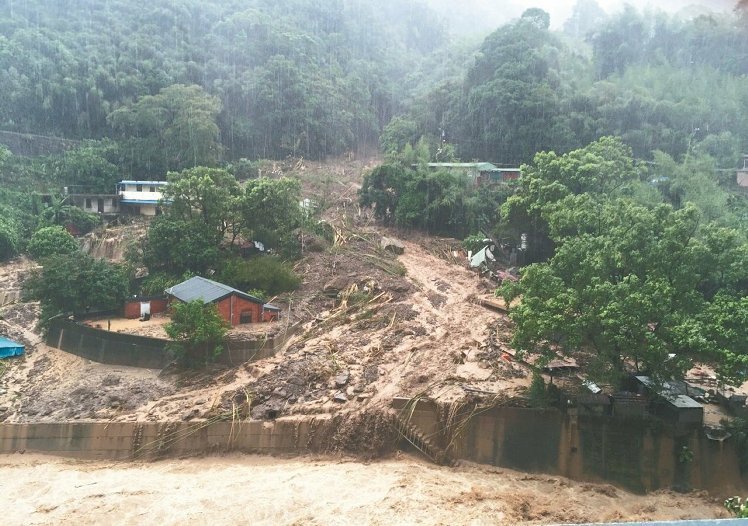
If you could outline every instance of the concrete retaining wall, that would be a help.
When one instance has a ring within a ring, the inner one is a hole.
[[[644,421],[630,421],[596,418],[580,418],[558,412],[503,407],[474,413],[462,412],[453,420],[448,417],[449,412],[430,404],[420,403],[412,412],[411,421],[436,443],[451,449],[456,458],[526,471],[558,475],[581,481],[610,482],[638,492],[667,488],[707,490],[718,496],[744,494],[748,489],[748,481],[740,472],[737,453],[733,441],[718,442],[707,439],[701,430],[678,432]],[[272,454],[299,454],[330,451],[341,423],[328,415],[284,418],[272,422],[254,421],[245,422],[75,423],[0,424],[0,453],[25,451],[92,459],[145,459],[229,451],[258,452]],[[681,453],[684,445],[693,456],[685,462]]]
[[[75,355],[101,363],[107,364],[159,369],[164,367],[174,359],[166,350],[167,340],[113,332],[85,326],[66,319],[55,319],[50,322],[47,334],[47,344]]]
[[[48,345],[90,360],[105,364],[159,369],[163,368],[173,360],[173,356],[166,350],[169,340],[107,331],[82,325],[68,319],[59,318],[51,320],[46,339]],[[218,357],[218,362],[233,365],[269,357],[276,353],[293,333],[295,328],[291,327],[283,333],[271,338],[259,340],[243,340],[230,333],[226,342],[226,350]]]
[[[472,413],[471,408],[464,408],[450,421],[449,410],[427,402],[421,402],[404,410],[411,420],[433,443],[445,448],[450,447],[455,458],[520,470],[561,475],[572,479],[599,482],[611,482],[641,493],[662,488],[689,489],[705,489],[720,495],[743,494],[748,488],[748,479],[741,474],[734,440],[719,442],[708,439],[701,428],[680,431],[660,421],[641,419],[619,419],[608,417],[579,417],[554,410],[537,410],[521,408],[499,407]],[[692,456],[682,454],[684,446]],[[401,402],[395,406],[401,410],[405,405]]]
[[[211,452],[241,451],[274,454],[300,454],[325,451],[327,444],[326,438],[332,430],[333,422],[327,418],[280,419],[274,422],[216,422],[211,424],[180,422],[152,423],[60,423],[0,424],[0,453],[11,453],[21,451],[33,452],[88,459],[114,459],[118,460],[153,459],[168,456],[196,455]]]

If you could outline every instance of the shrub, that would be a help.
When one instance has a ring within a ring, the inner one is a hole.
[[[240,290],[260,290],[269,296],[273,296],[283,292],[295,290],[302,283],[299,277],[293,270],[292,266],[275,256],[260,256],[247,260],[239,258],[225,260],[217,277],[217,280]]]
[[[55,226],[42,227],[33,234],[26,249],[33,259],[40,259],[54,255],[71,254],[77,251],[79,247],[72,235],[63,227],[55,225]]]
[[[199,299],[188,303],[178,303],[173,306],[171,321],[165,325],[166,334],[174,341],[168,346],[176,355],[179,362],[183,365],[189,367],[195,367],[200,366],[220,355],[223,350],[223,339],[228,329],[227,323],[221,316],[215,304],[204,304]]]
[[[0,217],[0,261],[11,258],[11,257],[15,256],[18,250],[19,240],[18,230],[14,222]]]

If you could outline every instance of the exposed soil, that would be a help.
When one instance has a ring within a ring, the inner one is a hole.
[[[378,228],[355,200],[364,167],[373,165],[374,160],[345,160],[324,164],[293,160],[280,164],[274,172],[300,176],[306,194],[326,208],[323,217],[333,241],[318,237],[295,267],[304,279],[298,291],[270,300],[283,308],[284,322],[233,331],[232,338],[253,339],[296,325],[296,333],[282,352],[272,358],[232,368],[214,367],[201,374],[162,373],[96,364],[44,346],[32,332],[39,312],[35,304],[15,304],[3,308],[8,336],[29,340],[27,357],[9,362],[0,384],[0,418],[13,421],[69,419],[150,420],[169,418],[206,418],[238,409],[252,418],[270,418],[291,413],[355,412],[389,406],[393,397],[424,395],[443,401],[459,400],[475,393],[510,398],[526,387],[528,380],[524,367],[485,352],[490,347],[488,326],[507,326],[507,318],[478,305],[476,299],[488,293],[478,275],[467,269],[456,240],[435,238]],[[120,260],[127,244],[138,238],[137,224],[130,224],[91,236],[87,242],[96,254]],[[111,330],[164,338],[163,317],[155,316],[149,321],[111,319]],[[5,268],[0,277],[16,289],[34,263],[23,261]],[[379,248],[382,235],[403,241],[404,253],[398,256]],[[93,326],[110,327],[108,318],[90,322]]]
[[[681,494],[660,491],[643,497],[610,486],[581,483],[558,477],[525,474],[506,469],[467,466],[454,469],[436,467],[406,456],[365,464],[349,460],[320,458],[284,459],[237,455],[144,463],[114,463],[88,462],[24,455],[0,456],[0,488],[5,499],[13,504],[4,509],[3,524],[98,524],[115,522],[119,524],[289,524],[435,524],[539,524],[696,519],[728,517],[718,502],[701,493]]]

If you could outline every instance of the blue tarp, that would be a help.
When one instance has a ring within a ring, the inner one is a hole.
[[[10,340],[4,337],[0,337],[0,359],[10,357],[23,355],[24,351],[24,345]]]

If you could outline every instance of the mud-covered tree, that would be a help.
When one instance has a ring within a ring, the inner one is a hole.
[[[169,347],[176,355],[178,360],[186,367],[199,367],[216,358],[223,350],[223,339],[228,329],[227,323],[221,316],[215,304],[204,304],[200,299],[187,303],[178,303],[174,305],[172,310],[171,321],[165,325],[166,334],[173,340]]]

